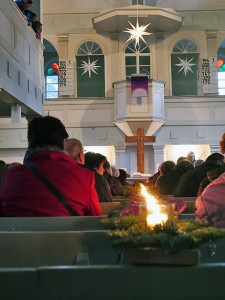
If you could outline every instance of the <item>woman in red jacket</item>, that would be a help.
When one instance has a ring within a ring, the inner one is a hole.
[[[26,217],[49,216],[71,216],[71,210],[75,212],[74,215],[85,216],[83,215],[96,216],[102,214],[96,191],[94,186],[95,182],[93,172],[82,167],[75,163],[64,150],[64,143],[68,135],[64,126],[59,119],[50,116],[34,118],[28,125],[28,149],[24,158],[24,164],[18,165],[9,169],[4,175],[2,186],[0,192],[0,215],[6,217]],[[56,189],[65,199],[66,205],[62,204],[58,198],[31,170],[26,167],[27,163],[40,172]],[[68,212],[67,206],[71,207]]]

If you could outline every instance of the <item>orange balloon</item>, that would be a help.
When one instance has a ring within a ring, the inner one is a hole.
[[[59,67],[57,63],[53,63],[52,66],[51,66],[54,71],[58,73],[59,69]]]
[[[218,70],[224,63],[222,59],[218,59],[217,62],[217,64]]]

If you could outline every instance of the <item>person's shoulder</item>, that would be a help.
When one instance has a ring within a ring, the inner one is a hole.
[[[91,170],[87,168],[83,165],[81,164],[75,163],[74,168],[80,173],[84,175],[86,174],[88,176],[93,176],[94,174],[95,173]]]

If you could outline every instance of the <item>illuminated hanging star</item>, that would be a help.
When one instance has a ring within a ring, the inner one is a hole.
[[[83,69],[83,71],[82,75],[87,73],[89,74],[89,78],[91,78],[91,74],[92,72],[98,75],[99,74],[95,71],[100,67],[102,67],[97,65],[96,64],[98,60],[97,58],[96,60],[91,62],[89,56],[88,58],[88,62],[82,60],[81,68],[80,66],[79,68]]]
[[[146,45],[146,43],[143,37],[145,35],[150,35],[153,33],[146,32],[147,27],[152,23],[150,23],[144,26],[139,26],[138,19],[137,17],[136,27],[135,27],[128,21],[132,28],[125,28],[127,29],[123,31],[129,33],[130,35],[129,40],[128,38],[126,42],[133,40],[135,41],[135,47],[138,46],[139,46],[140,40],[141,39]]]
[[[186,56],[186,59],[182,59],[178,57],[178,58],[180,61],[180,63],[179,64],[175,64],[176,66],[180,66],[181,67],[179,71],[177,72],[179,73],[183,70],[184,72],[185,78],[187,74],[190,70],[193,74],[194,73],[191,67],[197,64],[193,63],[190,62],[194,59],[194,57],[188,61]]]

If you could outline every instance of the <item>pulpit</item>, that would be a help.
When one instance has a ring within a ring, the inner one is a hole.
[[[113,83],[114,90],[115,106],[115,124],[119,129],[123,131],[126,136],[125,141],[126,143],[133,142],[137,143],[137,171],[143,173],[144,171],[144,142],[155,142],[155,135],[158,129],[165,123],[164,110],[164,82],[148,79],[147,91],[148,89],[147,96],[133,96],[131,90],[131,79]]]

